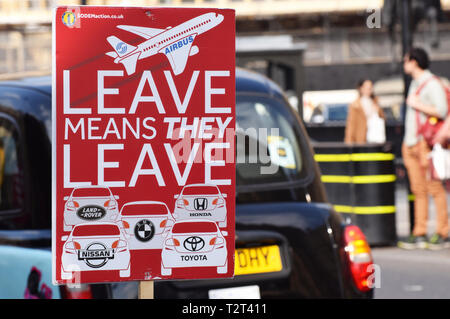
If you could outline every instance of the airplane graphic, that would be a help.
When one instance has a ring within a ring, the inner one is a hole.
[[[109,36],[107,40],[114,50],[105,54],[115,59],[114,63],[122,63],[128,75],[134,74],[137,61],[160,53],[165,54],[170,64],[175,75],[181,74],[184,70],[189,56],[193,56],[199,52],[199,48],[192,44],[197,36],[210,30],[220,24],[224,19],[223,15],[211,12],[196,17],[180,24],[174,27],[168,27],[164,29],[125,25],[118,25],[117,28],[136,34],[146,39],[145,41],[135,46],[126,43],[115,36]]]

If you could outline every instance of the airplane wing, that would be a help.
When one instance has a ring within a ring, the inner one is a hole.
[[[135,26],[123,25],[118,25],[117,28],[136,34],[146,39],[149,39],[160,33],[166,29],[151,28]]]
[[[187,63],[187,60],[190,55],[191,48],[195,38],[196,34],[190,35],[161,49],[159,52],[165,54],[170,64],[175,75],[181,74],[184,70]]]

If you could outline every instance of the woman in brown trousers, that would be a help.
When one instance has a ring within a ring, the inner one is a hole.
[[[359,97],[354,102],[350,104],[347,118],[344,143],[368,143],[367,138],[368,122],[371,117],[377,115],[384,120],[384,114],[382,109],[379,105],[377,99],[374,95],[373,90],[373,84],[371,80],[365,79],[358,82]],[[385,132],[380,132],[380,134],[385,134]]]

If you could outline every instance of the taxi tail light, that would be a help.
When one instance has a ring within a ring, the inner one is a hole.
[[[117,202],[114,200],[108,200],[104,203],[104,207],[106,207],[106,208],[111,210],[112,209],[116,209],[117,207]]]
[[[177,201],[177,207],[180,208],[184,208],[184,206],[189,206],[189,201],[185,199],[180,199],[178,200]]]
[[[66,205],[66,207],[68,210],[72,210],[72,211],[80,207],[79,203],[75,201],[68,201]]]
[[[166,227],[167,221],[167,219],[163,219],[165,220],[161,221],[160,226],[161,228]]]
[[[344,236],[345,246],[345,251],[351,274],[354,282],[358,290],[365,292],[372,290],[370,278],[373,274],[373,261],[370,247],[363,233],[359,227],[354,225],[350,225],[345,228]]]
[[[122,223],[124,228],[129,229],[130,227],[129,223],[126,221],[122,220]]]
[[[81,245],[78,242],[74,241],[70,241],[65,244],[65,249],[72,250],[79,250],[81,249]]]
[[[92,291],[90,286],[85,284],[82,284],[77,287],[62,286],[63,297],[66,299],[93,299]]]
[[[124,248],[128,245],[127,244],[125,241],[121,240],[115,240],[117,241],[113,242],[112,247],[113,249],[120,248]]]
[[[219,198],[215,198],[212,202],[213,205],[219,205],[219,207],[223,207],[224,201],[223,199]]]
[[[215,237],[211,239],[209,243],[211,245],[220,245],[224,243],[224,242],[223,238],[217,237]]]
[[[169,246],[180,246],[180,242],[175,238],[170,238],[166,240],[166,245]]]

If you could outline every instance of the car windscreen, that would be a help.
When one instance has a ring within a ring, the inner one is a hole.
[[[142,215],[161,215],[168,214],[168,210],[166,206],[164,204],[150,203],[144,203],[140,204],[128,204],[123,206],[121,213],[123,216]]]
[[[183,195],[217,195],[218,193],[218,189],[214,186],[186,186],[183,190]]]
[[[107,197],[111,195],[110,192],[108,188],[100,187],[94,187],[90,188],[83,188],[75,189],[72,194],[72,197]]]
[[[330,121],[345,121],[347,118],[348,108],[348,104],[326,104],[325,107],[327,108],[328,112],[328,116],[327,120]]]
[[[238,185],[256,185],[264,183],[292,182],[303,178],[308,174],[305,165],[305,152],[301,149],[302,145],[298,131],[293,124],[292,114],[288,110],[289,106],[284,101],[263,96],[254,95],[238,95],[236,111],[237,125],[236,124],[237,149],[236,168]]]
[[[80,225],[75,228],[73,232],[73,236],[81,237],[94,236],[115,236],[120,235],[120,231],[118,227],[119,226],[106,224],[102,225],[103,224],[99,225]]]
[[[180,223],[177,223],[173,226],[172,233],[175,234],[198,233],[218,232],[217,231],[217,227],[215,223],[211,222],[184,222]]]

